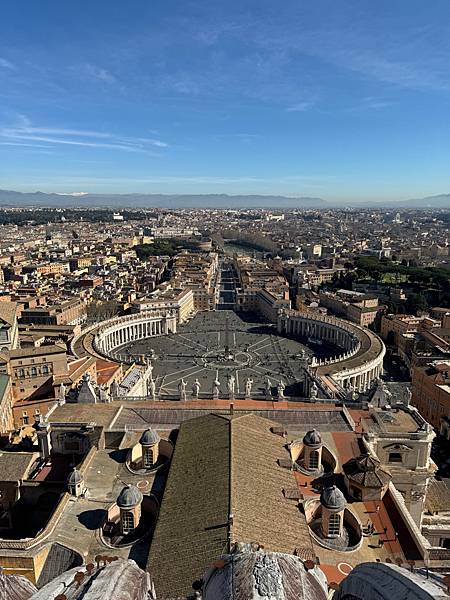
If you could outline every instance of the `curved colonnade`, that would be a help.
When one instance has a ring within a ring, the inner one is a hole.
[[[78,357],[89,355],[117,360],[120,357],[114,354],[116,349],[131,342],[169,334],[176,333],[177,325],[177,319],[175,313],[155,310],[106,320],[84,330],[81,335],[74,339],[71,346],[72,353]],[[120,356],[122,362],[134,362],[134,357]]]
[[[344,388],[352,387],[355,391],[364,392],[369,388],[373,380],[382,374],[385,351],[385,346],[381,339],[371,331],[367,329],[335,317],[312,314],[289,310],[280,314],[278,320],[278,330],[280,334],[288,335],[294,337],[309,337],[336,345],[344,351],[336,358],[319,360],[314,358],[311,365],[315,370],[317,376],[331,379],[336,383]]]

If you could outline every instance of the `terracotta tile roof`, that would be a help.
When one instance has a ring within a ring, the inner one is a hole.
[[[66,350],[63,346],[56,344],[52,345],[11,350],[9,354],[10,359],[49,355],[58,354],[66,354]]]
[[[9,325],[13,325],[17,315],[17,308],[18,306],[16,302],[0,302],[0,319]]]
[[[0,481],[17,481],[26,478],[30,469],[38,457],[38,454],[33,452],[0,452]]]
[[[284,496],[283,490],[295,486],[295,480],[293,474],[279,465],[278,460],[288,455],[283,438],[271,432],[272,422],[253,414],[247,414],[233,419],[231,429],[231,475],[232,479],[231,506],[233,516],[232,535],[233,541],[256,542],[264,546],[265,551],[280,552],[292,554],[296,548],[312,548],[311,542],[306,521],[295,500],[290,500]]]
[[[90,367],[95,359],[91,357],[82,357],[82,358],[68,362],[68,373],[71,378],[79,369],[81,369],[87,365],[87,367]]]
[[[202,576],[211,562],[228,550],[229,484],[229,468],[230,438],[228,421],[217,415],[208,415],[187,421],[182,424],[176,444],[159,516],[151,547],[147,568],[154,582],[158,599],[183,597],[192,592],[192,583]]]
[[[114,362],[101,359],[97,359],[96,361],[97,381],[98,385],[109,384],[117,373],[117,372],[122,370],[120,364]]]
[[[298,508],[298,501],[285,497],[284,490],[295,487],[294,475],[277,463],[286,453],[285,440],[269,430],[276,424],[253,414],[227,415],[209,414],[182,423],[176,445],[147,567],[154,581],[158,598],[162,600],[185,596],[192,591],[192,583],[203,575],[212,562],[229,549],[229,542],[257,542],[269,551],[291,553],[300,549],[310,554],[313,550],[305,518]]]
[[[431,513],[435,513],[447,511],[450,511],[450,491],[445,482],[431,477],[428,487],[425,502],[426,510]]]

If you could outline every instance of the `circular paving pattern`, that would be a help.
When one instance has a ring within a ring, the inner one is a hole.
[[[157,398],[175,398],[179,396],[178,385],[183,378],[186,383],[187,399],[194,397],[192,388],[196,379],[200,385],[200,399],[203,395],[211,397],[215,379],[220,382],[220,398],[229,398],[229,379],[234,378],[234,397],[244,397],[250,379],[251,397],[260,398],[267,396],[265,391],[270,385],[272,397],[276,395],[278,384],[283,380],[286,396],[303,396],[304,371],[300,357],[305,354],[311,356],[313,352],[297,341],[278,335],[276,326],[259,321],[255,317],[241,316],[229,310],[212,312],[198,313],[192,320],[178,327],[178,333],[137,341],[116,349],[117,354],[128,353],[137,357],[155,355],[153,374],[155,380]]]

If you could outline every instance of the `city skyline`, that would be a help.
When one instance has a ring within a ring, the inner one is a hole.
[[[133,9],[101,1],[78,12],[48,0],[36,6],[19,3],[5,7],[0,48],[0,189],[53,192],[207,194],[211,193],[310,196],[336,201],[408,199],[447,193],[450,189],[447,165],[449,147],[446,119],[450,88],[446,57],[450,48],[446,29],[450,8],[446,2],[436,2],[432,10],[421,3],[353,2],[284,3],[282,10],[267,2],[227,3],[226,9],[218,2],[134,4]]]

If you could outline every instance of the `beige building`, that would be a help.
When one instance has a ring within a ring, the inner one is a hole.
[[[18,304],[15,302],[0,302],[0,352],[2,352],[17,348],[19,344],[18,317]]]
[[[31,308],[23,310],[21,314],[21,323],[27,324],[66,325],[77,325],[85,321],[86,317],[86,304],[79,298],[74,298],[67,301],[52,306]]]
[[[398,406],[392,412],[375,410],[369,411],[369,418],[363,421],[363,429],[367,429],[365,436],[370,451],[374,453],[380,462],[381,466],[391,474],[393,483],[398,491],[402,494],[407,508],[417,526],[420,527],[425,504],[425,500],[430,479],[434,474],[436,466],[431,459],[431,445],[435,435],[433,429],[414,407]]]
[[[450,417],[450,361],[438,360],[423,366],[415,366],[412,371],[412,403],[417,407],[420,412],[436,429],[440,429],[441,419]]]
[[[177,322],[182,323],[191,315],[195,312],[194,295],[192,289],[175,289],[167,287],[151,298],[146,298],[133,302],[132,307],[133,312],[160,311],[174,312],[177,318]]]
[[[341,289],[334,293],[321,291],[319,294],[320,300],[320,304],[330,310],[336,315],[341,316],[363,327],[367,327],[375,321],[379,310],[377,297],[372,296],[359,292]]]
[[[13,429],[14,423],[12,405],[12,390],[10,378],[8,375],[0,374],[0,435],[7,433]]]
[[[7,371],[11,378],[14,402],[35,400],[43,398],[55,398],[55,385],[59,385],[63,381],[67,380],[68,376],[67,356],[65,348],[58,345],[35,347],[13,350],[8,353]]]
[[[392,345],[398,346],[400,335],[408,333],[413,333],[422,330],[428,330],[440,326],[440,322],[428,317],[418,317],[410,315],[398,315],[390,314],[388,315],[383,315],[381,321],[381,327],[380,334],[383,340]]]

